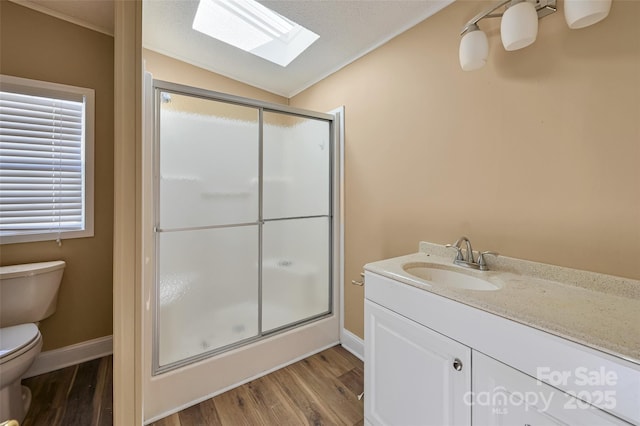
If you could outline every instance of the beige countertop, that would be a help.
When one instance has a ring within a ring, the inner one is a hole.
[[[456,301],[547,332],[627,360],[640,365],[640,281],[505,257],[487,258],[490,271],[479,271],[453,265],[454,252],[443,246],[422,242],[418,253],[371,263],[365,266],[365,270],[385,276]],[[485,291],[461,289],[439,286],[411,275],[403,270],[402,264],[423,262],[455,268],[458,272],[485,279],[498,285],[502,289],[494,291]]]

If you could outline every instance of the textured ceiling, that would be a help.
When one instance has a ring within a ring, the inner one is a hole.
[[[143,10],[143,45],[147,48],[283,96],[290,97],[319,81],[442,9],[454,0],[333,0],[298,0],[260,1],[264,5],[311,30],[321,37],[316,42],[285,68],[206,36],[190,28],[198,5],[198,0],[145,0]]]
[[[286,97],[291,97],[326,77],[444,8],[455,0],[260,0],[264,5],[320,35],[320,39],[285,68],[206,36],[192,29],[192,24],[199,0],[143,0],[143,44],[146,48]],[[11,0],[17,3],[108,34],[113,34],[113,0]]]

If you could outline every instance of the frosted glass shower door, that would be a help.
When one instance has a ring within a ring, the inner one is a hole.
[[[331,152],[330,123],[326,120],[306,118],[284,113],[265,112],[263,116],[263,205],[262,266],[262,332],[274,330],[330,312],[331,276],[330,249],[331,245],[330,184],[331,169],[330,164]]]
[[[257,223],[259,216],[258,204],[259,118],[259,109],[173,93],[161,92],[160,123],[160,171],[159,217],[161,227],[168,228],[202,227],[248,223]]]
[[[158,323],[159,339],[159,366],[166,366],[258,335],[258,226],[244,226],[175,232],[164,232],[160,234]]]
[[[259,335],[259,178],[259,109],[158,90],[159,119],[158,168],[156,173],[158,197],[156,236],[158,266],[156,304],[156,371]]]
[[[330,212],[330,157],[331,153],[330,136],[330,123],[323,120],[298,117],[282,113],[265,112],[263,132],[264,145],[263,162],[264,185],[263,204],[263,216],[265,220],[317,216],[328,216]]]

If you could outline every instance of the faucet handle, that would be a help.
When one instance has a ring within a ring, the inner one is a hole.
[[[462,261],[463,259],[463,255],[460,247],[456,245],[446,244],[445,247],[455,249],[457,252],[455,260],[459,260]]]
[[[499,254],[495,252],[489,251],[483,251],[485,252],[480,252],[478,257],[477,262],[478,265],[480,270],[484,271],[488,270],[488,267],[485,260],[484,256],[487,255],[499,256]]]

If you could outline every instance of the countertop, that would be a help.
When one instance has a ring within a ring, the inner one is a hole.
[[[496,258],[486,257],[490,271],[480,271],[453,265],[454,252],[444,246],[422,242],[418,253],[366,264],[365,270],[378,274],[488,312],[587,346],[640,365],[640,281],[608,275],[533,262],[500,256]],[[503,288],[495,291],[485,291],[449,288],[437,285],[413,276],[403,270],[402,264],[423,262],[455,268],[458,272],[482,278],[495,283]]]

